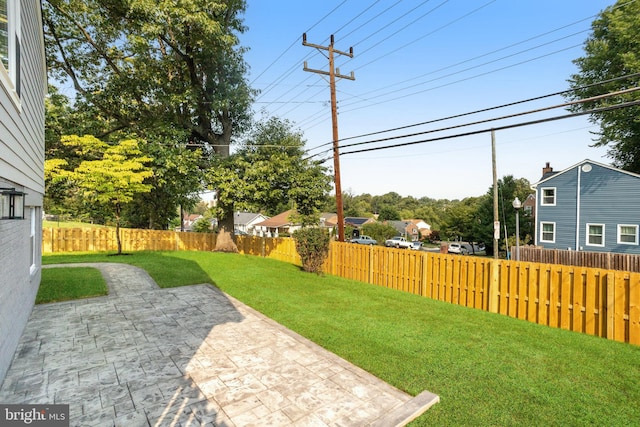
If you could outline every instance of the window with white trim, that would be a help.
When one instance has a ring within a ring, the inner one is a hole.
[[[20,1],[14,1],[0,0],[0,81],[11,95],[12,99],[17,103],[19,101],[20,89],[20,6]]]
[[[554,187],[550,187],[548,188],[542,188],[541,191],[541,205],[544,206],[555,206],[556,204],[556,188]]]
[[[587,240],[586,244],[591,246],[595,246],[604,247],[605,245],[605,224],[586,224],[587,231],[586,229]]]
[[[555,222],[540,222],[540,241],[548,243],[555,243]]]
[[[639,226],[637,225],[619,224],[617,227],[617,244],[638,245],[639,243]]]
[[[8,9],[6,0],[0,0],[0,60],[5,69],[9,71],[9,39],[8,16]]]

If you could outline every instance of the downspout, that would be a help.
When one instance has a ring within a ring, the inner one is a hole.
[[[534,224],[534,245],[537,246],[539,245],[538,238],[539,227],[538,224],[538,214],[540,210],[539,206],[540,200],[540,198],[537,186],[535,188],[535,201]]]
[[[579,240],[580,238],[580,198],[581,190],[580,192],[581,182],[581,168],[582,167],[578,166],[577,170],[578,176],[577,174],[576,208],[576,235],[575,250],[578,251],[580,250]]]

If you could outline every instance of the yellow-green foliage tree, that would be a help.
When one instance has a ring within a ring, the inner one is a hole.
[[[80,136],[72,135],[62,137],[62,144],[75,148],[76,154],[91,160],[83,160],[74,170],[65,170],[66,162],[56,159],[55,164],[49,164],[46,169],[51,177],[65,177],[79,188],[82,192],[83,196],[91,202],[99,204],[113,213],[115,219],[118,254],[122,253],[120,234],[120,225],[121,213],[123,206],[132,201],[135,195],[151,191],[152,186],[144,183],[145,179],[152,177],[153,173],[145,164],[153,160],[149,157],[142,156],[137,140],[131,139],[123,140],[114,145],[110,145],[91,135]]]

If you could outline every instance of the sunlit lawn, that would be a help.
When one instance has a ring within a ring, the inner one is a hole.
[[[209,282],[275,320],[399,388],[413,395],[428,390],[439,395],[442,401],[410,425],[483,426],[576,426],[580,425],[615,426],[637,425],[640,414],[640,347],[532,324],[527,322],[432,300],[396,291],[330,276],[318,276],[302,272],[297,266],[268,259],[241,255],[199,252],[143,252],[119,257],[102,254],[78,255],[46,255],[44,263],[105,261],[129,263],[145,268],[160,286],[167,287]]]

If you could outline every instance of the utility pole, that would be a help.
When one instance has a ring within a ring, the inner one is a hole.
[[[340,74],[340,70],[334,68],[334,53],[346,56],[353,58],[353,48],[351,47],[348,53],[334,49],[334,36],[331,34],[329,46],[323,46],[307,43],[306,37],[306,33],[303,33],[303,46],[311,47],[328,52],[329,68],[328,72],[323,70],[309,69],[305,60],[303,70],[306,71],[329,76],[330,89],[331,95],[331,105],[333,140],[334,181],[336,196],[336,202],[338,226],[338,241],[345,241],[344,230],[344,218],[340,174],[340,168],[338,138],[337,107],[335,81],[336,77],[352,80],[356,80],[353,72],[348,76]]]
[[[497,172],[495,131],[492,128],[491,135],[492,159],[493,189],[493,208],[494,230],[494,259],[498,260],[499,256],[499,247],[500,225],[499,217],[498,200],[498,191]]]

